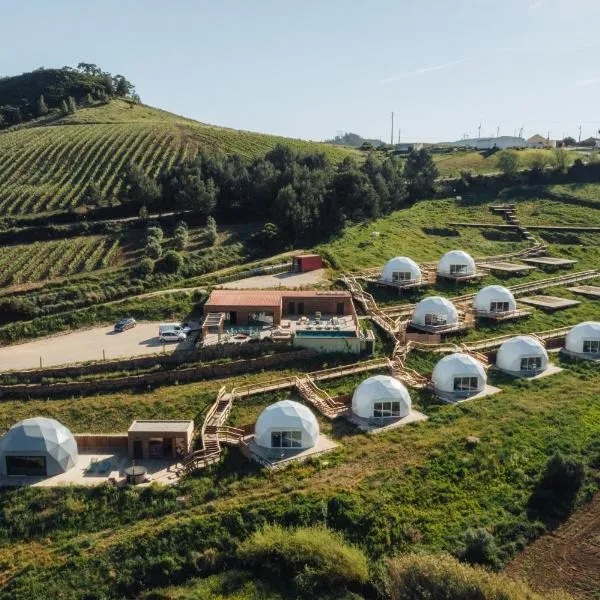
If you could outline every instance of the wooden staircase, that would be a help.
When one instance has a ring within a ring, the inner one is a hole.
[[[542,249],[545,249],[546,245],[535,237],[519,220],[516,214],[516,208],[515,204],[504,204],[502,205],[492,205],[489,207],[491,212],[501,216],[506,223],[514,227],[528,241],[532,242],[535,245],[526,252],[535,252]]]
[[[296,379],[296,388],[300,396],[309,404],[313,406],[326,417],[330,419],[334,419],[344,414],[348,411],[348,407],[344,404],[336,401],[325,391],[318,387],[309,374],[308,376]]]

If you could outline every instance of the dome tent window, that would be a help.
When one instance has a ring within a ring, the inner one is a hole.
[[[521,357],[521,371],[534,372],[542,370],[542,356],[534,356],[530,357]]]
[[[490,312],[495,313],[497,313],[508,312],[510,308],[509,307],[509,302],[495,301],[494,303],[494,301],[490,303]]]
[[[392,272],[392,281],[396,282],[399,281],[410,281],[412,280],[412,276],[410,272],[400,271],[396,271]]]
[[[373,405],[373,414],[374,418],[389,418],[396,417],[396,418],[401,416],[401,407],[399,401],[391,401],[389,402],[375,402]]]
[[[454,377],[454,391],[460,392],[469,391],[477,391],[480,387],[478,377]]]
[[[583,352],[591,354],[600,354],[600,339],[596,340],[583,340]]]
[[[447,316],[442,314],[428,313],[425,316],[425,324],[432,326],[438,326],[447,324]]]
[[[302,431],[271,431],[271,448],[302,448]]]
[[[463,275],[468,274],[469,270],[468,265],[464,264],[450,264],[449,269],[449,273],[452,275]]]

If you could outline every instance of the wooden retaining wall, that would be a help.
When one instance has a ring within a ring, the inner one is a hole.
[[[79,451],[85,449],[98,448],[117,449],[120,451],[127,453],[128,451],[128,438],[127,434],[92,434],[85,433],[81,434],[74,434],[73,436],[76,440]]]
[[[4,386],[0,386],[0,399],[19,398],[25,399],[47,397],[89,395],[94,393],[107,392],[116,390],[150,388],[160,385],[178,384],[207,379],[222,378],[243,373],[248,373],[294,363],[300,364],[304,361],[315,356],[315,352],[311,350],[300,350],[243,360],[195,366],[190,368],[173,371],[163,371],[140,375],[98,380],[48,384],[20,384]]]

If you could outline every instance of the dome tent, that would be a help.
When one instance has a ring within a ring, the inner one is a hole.
[[[367,378],[355,389],[352,399],[352,412],[360,418],[402,418],[410,414],[411,406],[411,398],[405,386],[395,378],[387,375],[378,375]]]
[[[415,307],[412,317],[412,322],[417,325],[428,326],[452,325],[458,323],[458,314],[456,309],[452,303],[445,298],[438,296],[431,296],[420,301]]]
[[[391,259],[384,265],[381,278],[383,281],[396,283],[399,282],[409,282],[420,281],[422,276],[420,268],[415,261],[407,257],[402,256],[398,256]]]
[[[498,368],[509,373],[520,375],[540,373],[546,369],[548,365],[548,356],[545,348],[539,340],[530,336],[521,335],[511,338],[503,343],[499,348],[496,359],[496,364]]]
[[[438,272],[440,275],[453,277],[455,276],[474,275],[476,272],[476,267],[475,262],[470,255],[463,251],[457,250],[453,250],[443,255],[439,261]]]
[[[319,425],[313,413],[305,405],[289,400],[285,400],[274,403],[263,410],[258,419],[255,426],[255,444],[265,448],[309,448],[314,446],[318,441],[320,433]]]
[[[575,325],[568,333],[566,337],[565,346],[567,351],[577,354],[584,354],[592,356],[596,355],[600,355],[600,322],[588,321]]]
[[[473,307],[477,313],[501,313],[516,311],[516,302],[512,293],[505,287],[498,285],[491,285],[481,289],[474,298],[473,303]]]
[[[482,364],[470,355],[462,353],[455,353],[446,356],[437,362],[432,373],[432,382],[435,391],[444,393],[453,394],[469,395],[480,391],[484,389],[487,381],[487,374]]]
[[[53,419],[41,417],[36,417],[23,420],[12,427],[0,440],[0,475],[6,476],[11,475],[53,476],[67,471],[76,465],[78,457],[78,451],[77,444],[72,434],[64,425]]]

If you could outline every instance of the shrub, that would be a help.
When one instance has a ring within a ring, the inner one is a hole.
[[[169,273],[175,273],[179,271],[182,267],[184,263],[184,260],[181,254],[173,250],[169,250],[165,255],[161,262],[160,266],[162,271]]]
[[[394,600],[422,600],[441,599],[464,600],[566,600],[570,597],[564,593],[539,595],[533,592],[523,583],[512,580],[505,576],[491,573],[481,567],[466,566],[448,555],[421,555],[409,554],[387,560],[387,577],[382,585],[384,597]]]
[[[177,228],[174,232],[174,241],[176,249],[183,250],[187,246],[188,242],[189,236],[187,228]]]
[[[298,591],[312,594],[317,590],[336,590],[365,583],[368,578],[368,570],[367,561],[363,553],[357,548],[347,545],[339,535],[322,527],[301,528],[293,530],[283,528],[279,526],[268,526],[253,534],[238,547],[237,556],[242,563],[252,568],[262,570],[276,581],[289,578]]]
[[[568,516],[573,509],[577,495],[585,479],[585,471],[584,466],[581,462],[569,457],[563,457],[560,453],[556,453],[548,460],[543,474],[529,500],[529,509],[531,517],[540,519],[549,526],[553,526]]]
[[[143,278],[152,274],[154,270],[154,263],[151,258],[145,257],[139,263],[136,267],[135,270],[136,275]]]
[[[476,530],[468,529],[465,535],[465,547],[460,556],[463,560],[471,564],[485,565],[495,567],[499,565],[498,549],[495,542],[494,536],[484,529],[478,529]]]
[[[162,248],[159,242],[155,239],[149,239],[144,251],[147,257],[149,257],[152,259],[159,259],[162,255]]]
[[[158,226],[153,226],[148,228],[146,233],[148,242],[149,242],[153,239],[159,242],[163,240],[164,235],[162,229]]]

